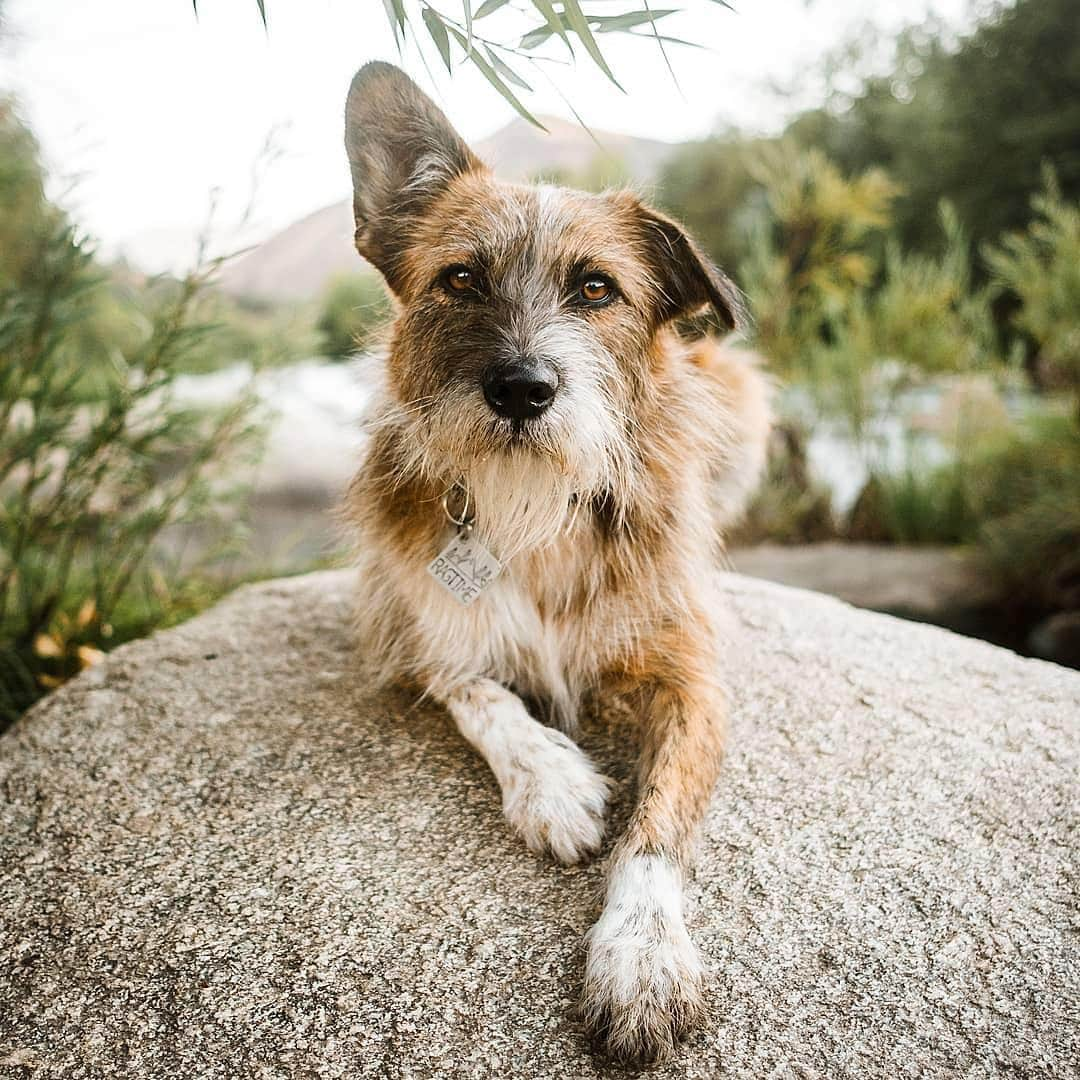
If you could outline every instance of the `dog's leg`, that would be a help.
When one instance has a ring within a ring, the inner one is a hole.
[[[492,679],[478,678],[440,694],[436,689],[432,694],[446,706],[463,735],[486,760],[501,787],[505,817],[534,852],[549,851],[563,863],[573,863],[598,850],[603,837],[603,818],[610,782],[597,771],[587,756],[563,733],[538,722],[528,712],[520,698]]]
[[[684,923],[682,883],[696,827],[706,807],[722,761],[725,698],[712,679],[668,677],[639,689],[644,725],[638,802],[626,832],[612,854],[603,914],[588,935],[588,952],[582,1008],[588,1031],[598,1048],[621,1061],[638,1063],[661,1059],[671,1054],[679,1037],[696,1021],[702,1009],[702,964]]]

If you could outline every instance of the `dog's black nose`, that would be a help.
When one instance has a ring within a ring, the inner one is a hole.
[[[556,394],[559,383],[557,372],[551,365],[538,359],[528,358],[492,366],[485,372],[482,385],[485,398],[492,409],[501,416],[517,420],[529,419],[538,416],[550,405]]]

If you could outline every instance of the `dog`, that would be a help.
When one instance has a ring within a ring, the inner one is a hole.
[[[675,322],[710,308],[731,329],[743,319],[740,294],[675,222],[623,191],[596,194],[498,181],[465,144],[435,104],[399,69],[376,61],[355,74],[346,104],[346,150],[353,180],[356,248],[385,278],[396,307],[365,457],[347,495],[345,512],[356,539],[362,577],[357,629],[370,677],[413,686],[444,707],[499,781],[505,818],[529,848],[573,864],[600,850],[610,783],[571,739],[583,694],[617,694],[641,720],[639,794],[627,828],[611,852],[603,913],[588,933],[581,1016],[594,1046],[618,1061],[644,1063],[667,1057],[702,1013],[703,966],[684,922],[682,891],[695,833],[721,768],[726,711],[709,585],[718,566],[720,528],[737,515],[761,473],[770,421],[768,381],[749,357],[707,335],[684,341]],[[543,702],[539,720],[524,702]]]

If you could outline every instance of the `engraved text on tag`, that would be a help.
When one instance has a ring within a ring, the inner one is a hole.
[[[428,566],[428,572],[462,604],[468,606],[495,581],[502,569],[501,564],[470,534],[458,533]]]

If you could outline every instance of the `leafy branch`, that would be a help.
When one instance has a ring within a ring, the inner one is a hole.
[[[518,114],[542,130],[543,126],[522,101],[522,96],[535,92],[522,73],[526,65],[567,62],[549,51],[549,45],[557,43],[570,61],[576,59],[575,48],[582,50],[618,89],[623,90],[597,39],[612,33],[654,42],[674,80],[674,70],[667,52],[667,45],[701,48],[700,44],[661,33],[657,23],[683,11],[684,7],[651,8],[649,0],[640,0],[642,6],[611,12],[612,4],[620,6],[625,0],[481,0],[446,0],[461,9],[452,16],[426,0],[381,0],[399,50],[411,39],[426,66],[432,46],[449,73],[465,62],[473,65]],[[264,29],[268,27],[266,0],[255,0]],[[497,15],[498,34],[486,32],[485,21]],[[729,0],[689,0],[693,3],[710,2],[733,11]],[[192,0],[193,9],[198,13],[198,0]]]

